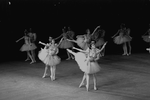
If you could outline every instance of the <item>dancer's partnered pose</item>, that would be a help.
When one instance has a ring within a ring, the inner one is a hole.
[[[144,35],[142,35],[143,40],[148,43],[149,43],[150,46],[150,25],[149,23],[149,28]],[[145,49],[149,51],[150,54],[150,49],[149,48]]]
[[[88,92],[89,89],[89,75],[93,74],[91,75],[93,75],[94,89],[95,90],[97,90],[96,83],[97,79],[96,81],[96,73],[100,71],[100,67],[98,63],[97,62],[98,58],[99,60],[99,53],[103,50],[104,46],[105,48],[106,42],[101,49],[102,50],[100,50],[96,48],[94,43],[93,42],[90,46],[90,49],[88,46],[87,50],[82,50],[74,47],[72,48],[77,50],[81,51],[76,53],[68,49],[66,50],[71,53],[75,56],[75,59],[79,67],[84,73],[83,79],[82,80],[79,86],[80,87],[84,85],[85,85],[85,82],[84,82],[86,79],[86,88]]]
[[[62,40],[59,42],[59,44],[56,44],[53,38],[51,41],[52,42],[47,44],[40,42],[38,42],[46,46],[44,48],[43,50],[42,48],[38,55],[39,59],[45,64],[45,69],[44,74],[42,78],[44,78],[48,75],[47,72],[49,68],[51,72],[51,76],[50,76],[52,81],[53,81],[57,78],[55,78],[56,69],[56,65],[57,65],[61,62],[61,58],[57,56],[57,55],[59,51],[58,46],[59,46]],[[50,41],[50,38],[49,39]]]
[[[130,55],[131,54],[131,45],[130,45],[130,41],[132,40],[132,37],[130,36],[130,29],[129,28],[127,30],[126,27],[124,26],[125,24],[121,24],[120,28],[121,27],[121,29],[120,30],[118,30],[118,32],[115,34],[114,36],[111,37],[114,38],[114,41],[116,44],[123,44],[123,50],[124,50],[124,52],[123,55]],[[127,43],[129,47],[129,54],[127,49]],[[115,35],[120,34],[118,36]],[[115,36],[116,36],[116,37]],[[114,37],[115,37],[115,38]]]
[[[88,48],[91,38],[91,37],[100,26],[97,26],[93,32],[94,33],[90,34],[90,30],[88,29],[86,30],[87,34],[81,35],[77,35],[76,38],[78,39],[74,40],[69,40],[68,38],[68,41],[73,41],[71,42],[77,43],[78,46],[84,50],[86,50]]]
[[[29,31],[28,35],[31,41],[31,44],[35,49],[32,49],[31,51],[31,55],[34,61],[35,62],[36,62],[35,57],[35,50],[37,48],[35,44],[36,38],[36,36],[37,38],[36,33],[32,33],[30,28],[30,33]]]
[[[23,52],[24,51],[28,52],[27,53],[27,59],[25,61],[29,60],[29,58],[33,61],[29,64],[31,64],[35,62],[33,58],[30,53],[30,51],[35,49],[37,48],[33,45],[32,44],[30,39],[28,35],[27,34],[27,30],[25,30],[24,33],[25,35],[21,38],[16,41],[17,42],[18,42],[23,39],[24,39],[25,43],[23,45],[20,50]]]

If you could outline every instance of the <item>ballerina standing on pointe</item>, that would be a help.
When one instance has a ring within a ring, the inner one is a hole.
[[[32,45],[31,41],[28,35],[26,34],[28,33],[26,29],[25,29],[24,33],[25,35],[21,38],[16,41],[17,42],[18,42],[23,39],[24,39],[25,42],[22,46],[20,50],[20,51],[24,52],[25,50],[27,53],[27,59],[25,61],[29,60],[29,57],[32,61],[30,64],[34,63],[34,60],[30,53],[30,51],[36,49],[36,47]]]
[[[116,44],[123,44],[123,50],[124,52],[123,55],[130,55],[131,54],[131,45],[130,45],[130,41],[132,40],[132,37],[130,36],[130,29],[128,28],[127,30],[125,26],[125,24],[121,24],[120,28],[121,27],[121,29],[118,30],[118,32],[114,36],[111,37],[114,38],[114,43],[116,43]],[[129,48],[129,54],[127,49],[127,43]],[[116,36],[117,34],[120,34],[118,36]],[[115,37],[115,38],[114,37]]]
[[[79,86],[79,88],[83,86],[84,84],[85,86],[85,79],[86,81],[86,88],[88,92],[89,90],[89,79],[91,74],[93,75],[94,89],[95,90],[97,90],[96,83],[97,83],[96,74],[96,73],[100,71],[100,67],[98,63],[97,62],[98,58],[99,60],[99,56],[100,58],[99,53],[103,50],[104,46],[105,48],[106,42],[100,50],[99,49],[95,47],[95,43],[93,42],[91,42],[90,47],[87,48],[87,50],[83,50],[73,47],[73,49],[75,49],[79,51],[79,52],[76,53],[68,49],[66,50],[71,53],[75,56],[75,59],[79,67],[84,73],[82,80]]]
[[[78,46],[84,50],[86,50],[88,47],[90,43],[91,39],[91,37],[100,26],[97,26],[95,30],[94,30],[92,34],[91,34],[89,29],[86,30],[87,34],[81,35],[77,35],[76,38],[78,39],[74,40],[69,40],[69,39],[67,40],[75,43],[77,43]]]
[[[144,33],[146,34],[142,35],[143,40],[148,43],[149,43],[150,46],[150,23],[149,25],[149,29]],[[149,48],[145,49],[149,51],[150,54],[150,49]]]
[[[59,46],[62,41],[62,38],[59,43],[59,44],[55,43],[55,40],[50,38],[49,37],[49,41],[50,41],[52,42],[47,44],[40,42],[38,43],[45,45],[44,49],[41,48],[41,52],[40,50],[38,56],[41,61],[45,64],[45,69],[44,74],[42,78],[44,78],[49,75],[47,73],[48,69],[50,69],[51,73],[51,75],[50,76],[52,81],[53,81],[57,78],[55,77],[56,73],[56,65],[57,65],[61,62],[61,58],[56,55],[59,53],[58,45]]]
[[[33,33],[30,27],[30,30],[28,34],[29,37],[31,41],[31,44],[35,49],[32,49],[31,51],[31,55],[34,61],[35,62],[36,62],[35,57],[35,50],[37,48],[35,44],[36,39],[37,37],[36,33]]]

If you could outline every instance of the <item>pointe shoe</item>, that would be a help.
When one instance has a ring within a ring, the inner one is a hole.
[[[65,59],[68,60],[70,60],[70,58]]]
[[[49,75],[43,75],[42,78],[45,78]]]
[[[24,61],[28,61],[30,59],[28,58]]]
[[[94,90],[98,90],[97,87],[94,87]]]
[[[33,61],[31,62],[29,63],[31,64],[35,62]]]
[[[80,88],[86,84],[82,83],[79,85],[79,89]]]
[[[86,90],[89,91],[89,88],[86,84]]]

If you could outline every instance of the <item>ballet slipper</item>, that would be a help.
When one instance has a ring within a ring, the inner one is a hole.
[[[86,90],[89,91],[89,88],[86,84]]]
[[[35,62],[33,61],[31,62],[29,63],[32,64]]]
[[[31,59],[28,58],[24,61],[27,61]]]
[[[66,59],[66,60],[70,60],[70,57]]]
[[[45,78],[49,75],[46,74],[41,77],[44,78]]]
[[[79,89],[80,88],[86,84],[82,83],[79,85]]]
[[[94,90],[98,90],[96,86],[94,86]]]

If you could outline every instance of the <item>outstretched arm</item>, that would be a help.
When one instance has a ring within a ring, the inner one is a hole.
[[[74,47],[72,48],[81,52],[87,53],[87,51]]]
[[[97,26],[91,35],[92,36],[99,27],[100,29],[100,26]]]
[[[22,37],[15,42],[18,42],[24,38],[24,36]]]
[[[118,32],[114,35],[110,38],[114,38],[120,31],[119,29]]]
[[[67,39],[67,40],[72,42],[77,43],[77,42],[78,41],[74,40]]]
[[[99,53],[104,49],[106,44],[108,43],[106,41],[105,44],[103,46],[97,53]]]
[[[60,45],[64,38],[61,38],[61,39],[58,44],[57,47]]]

